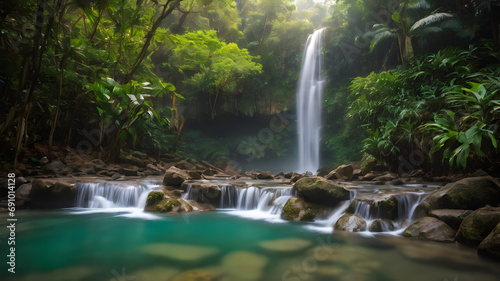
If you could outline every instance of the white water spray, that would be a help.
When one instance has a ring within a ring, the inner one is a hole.
[[[304,172],[308,171],[315,173],[319,167],[320,134],[321,122],[321,114],[323,90],[325,81],[322,76],[323,60],[323,56],[321,50],[322,40],[324,29],[319,29],[309,36],[306,43],[303,58],[297,92],[298,135],[299,141],[299,165],[298,172]]]

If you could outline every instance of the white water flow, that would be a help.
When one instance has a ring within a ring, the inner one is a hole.
[[[144,209],[146,205],[147,197],[151,189],[158,186],[153,184],[132,184],[108,182],[93,183],[77,182],[76,185],[77,192],[76,205],[79,209],[79,213],[110,212],[108,213],[119,212],[126,213],[119,216],[142,218],[149,219],[155,219],[159,217],[151,214],[144,213]]]
[[[298,85],[296,102],[297,104],[299,154],[299,166],[298,171],[302,173],[308,171],[315,173],[319,167],[320,134],[321,122],[321,114],[323,90],[325,81],[322,76],[323,60],[323,55],[321,50],[322,40],[324,29],[319,29],[309,36],[306,43],[303,58]]]

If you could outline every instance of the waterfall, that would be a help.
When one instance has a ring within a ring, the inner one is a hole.
[[[119,184],[111,182],[92,183],[78,182],[76,183],[77,193],[76,206],[83,208],[99,208],[103,209],[110,208],[122,208],[131,207],[144,209],[149,191],[149,189],[142,185],[135,185]]]
[[[259,188],[255,186],[251,186],[244,188],[236,187],[230,184],[219,184],[218,186],[221,190],[221,197],[219,203],[215,206],[220,209],[254,210],[257,210],[265,212],[270,212],[274,214],[281,213],[281,210],[286,202],[295,192],[292,188],[272,187]],[[186,200],[197,200],[197,195],[192,190],[192,186],[188,183],[187,189],[182,198]]]
[[[322,76],[323,60],[323,56],[321,50],[322,40],[324,29],[319,29],[309,36],[306,43],[303,58],[298,85],[297,94],[298,133],[299,153],[299,172],[304,172],[308,171],[315,173],[319,167],[320,134],[321,122],[321,114],[323,90],[325,81]]]

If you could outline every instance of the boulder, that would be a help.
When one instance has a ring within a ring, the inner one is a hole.
[[[296,182],[302,178],[306,177],[306,175],[305,174],[301,174],[293,172],[291,177],[290,180],[291,183],[295,183]]]
[[[461,224],[457,233],[457,240],[462,243],[467,244],[473,245],[477,245],[487,237],[500,221],[500,207],[492,207],[488,206],[477,210],[465,218]]]
[[[384,182],[392,181],[398,178],[397,177],[397,176],[393,174],[389,173],[379,176],[376,177],[371,180],[375,181],[379,181]]]
[[[189,176],[186,171],[184,171],[176,167],[172,166],[165,173],[163,181],[163,184],[167,186],[173,186],[180,187],[184,181],[189,179]]]
[[[379,219],[374,219],[376,220],[373,220],[369,227],[369,231],[372,232],[378,232],[393,231],[394,229],[394,225],[391,221]]]
[[[334,233],[335,231],[356,232],[365,231],[367,228],[367,223],[362,218],[355,214],[347,213],[346,213],[338,219],[334,226]]]
[[[281,217],[286,220],[297,221],[313,221],[316,216],[318,212],[317,208],[311,204],[306,202],[303,198],[299,197],[292,197],[284,204],[283,211]]]
[[[193,210],[193,209],[187,202],[182,199],[178,198],[169,198],[162,192],[158,191],[154,191],[149,193],[148,197],[146,202],[145,211],[150,212],[158,212],[162,213],[175,212],[189,212]]]
[[[131,166],[127,168],[123,168],[123,174],[126,176],[138,176],[139,170],[140,169],[136,166]]]
[[[30,198],[30,193],[32,188],[32,184],[30,183],[26,183],[17,188],[15,192],[16,200],[26,200]]]
[[[454,230],[444,222],[438,219],[431,217],[423,217],[416,221],[405,229],[404,234],[405,237],[411,237],[426,240],[438,241],[443,242],[453,242],[455,237],[456,231]]]
[[[268,171],[269,172],[263,172],[257,173],[257,176],[256,174],[257,179],[274,179],[274,177],[272,173]]]
[[[500,223],[496,225],[496,226],[490,234],[479,244],[478,249],[478,254],[480,255],[487,256],[495,258],[500,259]]]
[[[430,212],[429,216],[434,217],[446,223],[451,227],[457,231],[459,227],[462,222],[466,217],[472,213],[472,210],[447,209],[438,209]]]
[[[353,177],[353,173],[354,169],[352,165],[348,164],[350,165],[342,165],[338,167],[325,176],[326,179],[332,179],[347,180],[347,181],[352,179]]]
[[[299,196],[305,198],[308,202],[330,206],[335,206],[341,201],[348,200],[350,197],[350,192],[343,187],[343,186],[332,183],[323,178],[319,177],[307,177],[299,180],[294,184],[293,188],[298,191]]]
[[[195,165],[191,163],[186,160],[182,160],[180,161],[174,165],[177,168],[185,170],[192,170],[196,169],[196,167]]]
[[[474,178],[468,178],[452,183],[448,184],[442,188],[433,192],[423,201],[418,205],[415,211],[415,217],[420,217],[429,215],[431,210],[442,209],[457,209],[474,210],[489,205],[497,206],[500,202],[500,186],[494,178],[490,177],[478,177]]]
[[[61,170],[66,167],[66,165],[58,159],[44,165],[41,170],[43,174],[46,174],[57,173]]]
[[[88,175],[94,174],[96,173],[95,164],[91,163],[87,163],[80,165],[77,170]]]
[[[350,203],[346,211],[350,213],[356,213],[360,214],[363,209],[373,216],[372,218],[397,219],[398,217],[398,201],[393,194],[385,194],[381,193],[381,194],[358,196]]]
[[[32,183],[32,187],[30,193],[31,202],[33,207],[38,208],[62,208],[73,207],[75,206],[77,190],[76,189],[75,184],[71,184],[60,182],[53,183],[45,182],[41,180],[34,180]]]
[[[200,182],[194,182],[186,183],[186,182],[181,185],[181,189],[188,192],[187,198],[201,203],[208,203],[216,205],[220,203],[222,191],[217,185],[208,183]]]

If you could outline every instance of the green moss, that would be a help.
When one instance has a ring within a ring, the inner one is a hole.
[[[168,212],[172,211],[174,206],[181,206],[181,204],[178,200],[172,199],[169,198],[164,200],[159,204],[156,206],[156,210],[160,212]]]
[[[149,193],[146,204],[148,206],[152,206],[163,200],[165,196],[163,192],[153,192]]]

